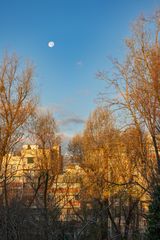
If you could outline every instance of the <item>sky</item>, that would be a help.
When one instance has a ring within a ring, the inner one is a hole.
[[[124,40],[130,33],[131,24],[140,14],[151,15],[160,5],[160,0],[0,0],[0,58],[2,58],[6,50],[9,54],[16,53],[22,60],[29,59],[33,62],[35,69],[35,91],[40,95],[40,108],[44,110],[48,109],[53,112],[59,126],[59,130],[68,138],[79,132],[83,129],[85,122],[89,115],[96,107],[97,98],[99,93],[104,91],[105,85],[103,81],[96,79],[96,72],[111,69],[110,57],[116,57],[121,59],[125,56]],[[52,41],[56,44],[52,48],[48,47],[48,41]]]

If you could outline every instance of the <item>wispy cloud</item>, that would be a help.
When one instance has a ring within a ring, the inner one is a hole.
[[[85,120],[82,116],[79,116],[73,112],[69,111],[66,107],[65,109],[65,105],[55,104],[53,104],[49,106],[43,106],[38,109],[40,112],[45,113],[48,111],[52,113],[53,113],[53,117],[55,118],[60,136],[62,133],[62,136],[61,136],[63,140],[71,137],[82,130]],[[64,133],[64,137],[63,135]]]
[[[80,60],[79,59],[76,63],[77,66],[82,66],[83,64],[84,63]]]
[[[84,124],[85,122],[85,120],[77,116],[78,117],[69,117],[60,121],[60,123],[59,121],[60,125],[65,126],[67,126],[71,124]]]

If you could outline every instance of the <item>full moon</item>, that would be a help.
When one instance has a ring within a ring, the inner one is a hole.
[[[54,48],[55,44],[53,41],[49,41],[48,43],[48,47],[52,48],[53,46]]]

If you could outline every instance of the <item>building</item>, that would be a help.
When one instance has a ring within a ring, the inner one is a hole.
[[[82,173],[81,168],[77,165],[70,164],[63,172],[63,158],[61,154],[61,149],[58,145],[53,147],[53,149],[42,149],[35,145],[24,145],[21,150],[21,151],[15,154],[10,154],[5,157],[3,164],[0,189],[1,195],[0,194],[1,201],[5,206],[5,202],[11,203],[16,200],[21,202],[27,207],[33,208],[42,209],[46,207],[50,209],[57,209],[60,213],[59,220],[64,221],[78,220],[77,215],[81,207],[81,204],[78,197],[81,188],[80,184],[79,177]],[[5,190],[7,193],[7,200],[6,197]]]

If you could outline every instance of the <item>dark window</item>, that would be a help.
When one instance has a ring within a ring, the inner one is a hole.
[[[33,157],[28,157],[27,159],[27,163],[30,164],[30,163],[34,163],[34,161]]]

